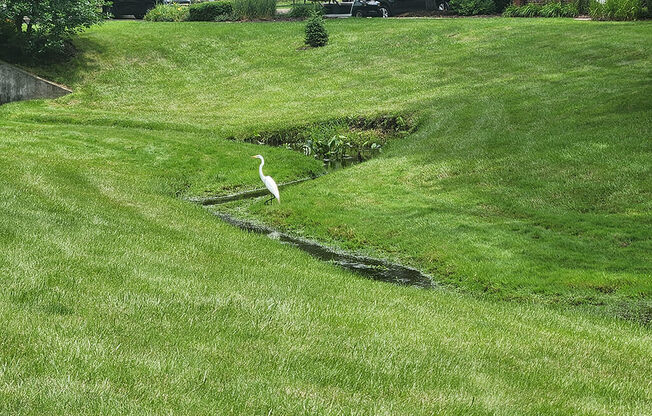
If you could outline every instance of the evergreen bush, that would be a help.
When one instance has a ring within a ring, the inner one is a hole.
[[[324,20],[322,16],[316,12],[313,12],[307,22],[305,30],[305,43],[313,47],[318,47],[325,46],[328,42],[328,34],[325,27]]]

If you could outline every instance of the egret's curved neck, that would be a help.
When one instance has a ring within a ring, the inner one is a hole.
[[[264,180],[263,167],[264,163],[265,163],[263,158],[261,156],[261,162],[259,166],[259,173],[261,180],[265,181]]]

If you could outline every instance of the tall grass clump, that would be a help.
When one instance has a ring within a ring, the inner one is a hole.
[[[503,17],[575,17],[579,15],[578,4],[573,2],[565,3],[555,1],[543,5],[531,3],[521,6],[511,5],[506,8],[503,13]]]
[[[518,17],[519,6],[517,6],[512,4],[508,6],[507,6],[503,12],[502,15],[504,17]]]
[[[154,22],[176,22],[187,21],[189,12],[188,7],[176,5],[168,5],[160,4],[149,10],[144,17],[144,20]]]
[[[589,14],[593,19],[600,20],[636,20],[644,16],[643,9],[643,5],[641,0],[608,0],[603,4],[593,0],[589,9]]]
[[[270,18],[275,16],[276,12],[276,0],[233,0],[233,9],[234,13],[244,19],[249,19]]]
[[[530,3],[525,5],[520,8],[520,17],[538,17],[540,16],[540,12],[543,7],[543,6],[534,3]]]
[[[540,17],[575,17],[579,15],[578,6],[576,3],[570,3],[552,2],[546,4],[540,9],[539,14]]]
[[[540,13],[540,17],[558,17],[562,16],[563,8],[562,4],[559,2],[552,2],[546,4],[541,8]]]

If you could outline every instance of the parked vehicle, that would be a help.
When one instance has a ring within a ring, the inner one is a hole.
[[[156,0],[113,0],[112,5],[108,10],[115,16],[132,15],[138,19],[142,19],[149,10],[155,7],[156,3]]]
[[[334,17],[345,17],[349,16],[360,17],[388,17],[406,13],[428,11],[445,11],[449,9],[449,5],[448,0],[354,0],[350,2],[331,2],[324,4],[325,12],[327,16]]]
[[[390,16],[390,11],[386,4],[376,0],[355,0],[352,6],[351,15],[355,17],[383,17],[385,18]]]

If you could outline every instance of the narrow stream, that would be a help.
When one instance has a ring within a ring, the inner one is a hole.
[[[395,284],[429,289],[437,287],[431,277],[415,269],[382,260],[345,253],[319,244],[313,241],[291,236],[257,224],[235,218],[227,214],[215,211],[214,214],[229,224],[253,233],[265,235],[281,242],[298,248],[321,260],[333,263],[358,274],[366,278]]]
[[[298,248],[321,260],[335,264],[354,272],[366,278],[395,284],[429,289],[437,287],[432,278],[416,269],[378,259],[347,253],[324,246],[314,241],[292,236],[267,227],[233,217],[228,214],[214,210],[210,211],[229,224],[249,232],[265,235],[281,242]],[[357,149],[354,154],[336,158],[327,158],[323,160],[325,170],[324,174],[363,162],[376,156],[380,153],[380,149]],[[194,202],[207,206],[212,206],[230,202],[268,195],[269,191],[265,187],[230,195],[191,199]],[[285,183],[278,184],[279,189],[295,184],[317,178],[321,175]],[[275,143],[273,139],[266,143],[258,143],[267,146],[271,145],[286,146],[282,141]],[[295,142],[295,151],[302,151],[304,144]]]

